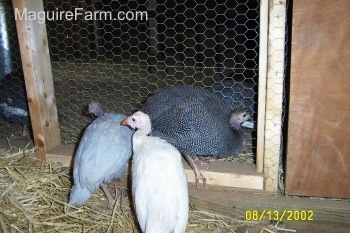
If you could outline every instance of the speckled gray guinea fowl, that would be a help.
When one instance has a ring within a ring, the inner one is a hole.
[[[139,109],[150,116],[152,123],[152,136],[156,136],[166,140],[173,145],[189,159],[194,156],[200,155],[204,156],[209,155],[219,158],[233,156],[241,151],[243,144],[243,132],[240,125],[250,118],[250,114],[238,109],[230,114],[230,110],[220,98],[212,92],[204,88],[192,86],[169,86],[159,90],[147,100],[147,102]],[[195,170],[193,161],[189,161],[196,174],[197,179],[201,179],[205,182],[204,177],[197,177],[202,176],[199,171]]]
[[[151,134],[165,139],[174,145],[182,152],[191,155],[211,155],[217,158],[231,156],[238,153],[241,149],[243,144],[243,132],[239,129],[232,129],[229,124],[230,109],[228,109],[220,98],[210,91],[200,87],[188,86],[169,86],[159,90],[147,100],[147,102],[139,109],[149,115],[152,121],[153,130]]]
[[[122,114],[114,113],[103,113],[101,106],[96,102],[89,103],[89,111],[98,117],[87,127],[80,142],[74,159],[73,174],[74,184],[71,190],[70,195],[69,204],[79,206],[85,203],[96,189],[100,186],[106,195],[110,208],[113,203],[113,199],[108,190],[106,184],[114,179],[121,178],[125,175],[126,167],[127,163],[131,156],[132,152],[131,140],[134,131],[127,127],[121,126],[121,122],[126,116]]]

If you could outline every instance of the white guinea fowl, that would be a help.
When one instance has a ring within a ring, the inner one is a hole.
[[[147,136],[151,131],[151,122],[149,116],[140,111],[127,118],[121,123],[137,130],[133,136],[133,149],[132,172],[132,191],[136,214],[142,232],[151,233],[181,233],[185,232],[188,219],[189,204],[188,203],[188,186],[186,176],[184,171],[180,153],[176,148],[164,140],[157,137]]]

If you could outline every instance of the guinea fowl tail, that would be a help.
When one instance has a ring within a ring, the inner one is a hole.
[[[68,204],[71,205],[76,206],[80,206],[84,204],[90,197],[91,196],[91,192],[86,188],[76,187],[78,186],[73,186],[70,193],[70,196]]]

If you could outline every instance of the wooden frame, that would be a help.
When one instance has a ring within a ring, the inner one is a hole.
[[[278,181],[278,173],[280,150],[282,101],[283,92],[284,44],[286,1],[277,0],[261,0],[261,7],[260,50],[259,93],[257,158],[256,169],[251,170],[249,176],[230,172],[225,173],[212,171],[206,173],[209,177],[208,184],[218,184],[233,187],[241,187],[255,189],[264,189],[270,191],[277,191]],[[67,165],[71,163],[74,147],[61,145],[53,85],[45,24],[41,24],[35,21],[25,20],[17,20],[16,23],[19,36],[19,40],[27,90],[35,144],[39,149],[37,155],[39,159],[51,162],[57,161]],[[35,11],[43,11],[42,1],[30,0],[13,0],[13,5],[20,10]],[[195,181],[190,177],[189,181]],[[262,171],[265,177],[261,176]]]
[[[224,181],[226,186],[235,182],[235,186],[251,182],[247,177],[261,183],[243,187],[263,189],[263,181],[265,190],[273,191],[277,190],[277,183],[280,149],[282,98],[282,84],[284,57],[284,32],[285,0],[261,0],[262,15],[269,15],[269,24],[267,28],[267,18],[261,22],[261,32],[266,32],[266,38],[261,34],[260,47],[260,58],[259,87],[259,108],[258,129],[257,170],[264,173],[262,178],[261,173],[244,174],[240,173],[236,175],[232,173],[226,176],[225,173],[215,174],[212,170],[207,183],[212,184]],[[57,113],[53,91],[53,86],[46,34],[45,25],[23,20],[16,22],[19,38],[23,66],[25,74],[26,87],[32,121],[35,144],[39,149],[37,155],[39,159],[51,162],[60,162],[68,166],[71,164],[74,146],[64,146],[60,144],[60,134],[58,124]],[[289,221],[285,222],[290,229],[292,224],[309,229],[311,224],[319,231],[323,231],[326,226],[344,232],[349,229],[350,205],[348,201],[339,201],[299,198],[292,198],[259,191],[252,191],[244,189],[235,189],[219,186],[214,186],[204,192],[195,188],[193,183],[189,187],[191,208],[208,211],[219,215],[223,215],[238,219],[245,219],[247,211],[257,211],[261,213],[268,210],[281,212],[285,211],[302,210],[312,211],[315,217],[313,221]],[[25,9],[38,11],[43,10],[42,1],[32,0],[13,0],[13,6],[21,10]],[[267,223],[266,214],[262,222]]]
[[[286,0],[269,0],[269,12],[268,16],[269,22],[268,26],[267,63],[266,93],[265,120],[263,121],[264,125],[264,136],[261,140],[264,140],[264,189],[267,191],[278,191],[278,181],[280,161],[281,142],[282,130],[282,118],[283,108],[282,104],[283,98],[283,85],[285,61],[285,35],[286,13]],[[257,137],[261,136],[262,132]]]
[[[256,167],[258,172],[262,173],[264,165],[264,149],[265,127],[265,122],[266,100],[266,90],[267,68],[267,59],[268,31],[268,0],[262,0],[260,3],[260,22],[259,45],[260,45],[259,50],[259,68],[258,101],[258,108],[257,131],[257,140],[256,163]]]
[[[46,157],[49,150],[61,144],[60,135],[54,91],[47,37],[45,23],[40,23],[34,20],[30,20],[25,17],[21,20],[16,20],[17,33],[18,33],[21,56],[30,113],[35,145],[38,147],[37,153],[37,157],[42,160],[46,160]],[[22,15],[23,11],[31,11],[40,12],[44,11],[43,5],[42,1],[30,0],[26,1],[22,0],[13,0],[13,7]]]

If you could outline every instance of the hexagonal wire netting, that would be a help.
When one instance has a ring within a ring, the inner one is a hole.
[[[224,99],[229,108],[233,108],[241,104],[256,116],[257,106],[257,99],[259,32],[259,2],[254,0],[221,1],[133,1],[64,1],[46,0],[43,4],[46,12],[76,11],[83,13],[75,20],[47,21],[48,36],[58,113],[63,143],[76,143],[81,131],[91,120],[83,115],[83,109],[92,99],[101,102],[106,111],[116,111],[129,114],[135,110],[153,93],[158,89],[168,85],[195,85],[207,88],[215,92]],[[109,12],[115,19],[87,20],[83,17],[93,12]],[[254,143],[247,143],[247,151],[252,152]],[[124,14],[130,20],[116,19]],[[246,134],[250,137],[252,130]]]
[[[157,90],[168,85],[192,85],[201,86],[213,91],[222,98],[231,109],[241,105],[251,112],[256,120],[259,49],[259,1],[253,0],[218,1],[201,0],[193,1],[108,1],[100,0],[80,1],[44,0],[44,9],[47,14],[46,23],[54,84],[62,142],[64,144],[74,144],[78,142],[82,131],[92,119],[84,115],[84,107],[92,100],[100,101],[105,111],[115,111],[129,114],[134,111],[151,95]],[[1,19],[1,39],[4,40],[3,31],[11,32],[6,41],[11,47],[11,55],[5,55],[11,58],[12,69],[21,67],[15,24],[11,0],[6,0],[0,17],[6,17],[6,30]],[[242,152],[255,153],[256,130],[246,130],[247,142]],[[73,19],[56,18],[63,12],[73,12]],[[101,12],[89,19],[85,16],[95,12]],[[13,129],[13,125],[7,128]],[[56,16],[54,20],[49,19]]]
[[[25,88],[23,76],[19,75],[22,73],[21,68],[22,66],[15,20],[11,0],[5,0],[0,2],[0,117],[0,138],[5,138],[16,134],[20,137],[22,128],[21,124],[15,124],[9,123],[8,119],[16,123],[26,122],[25,123],[29,122],[29,116],[22,118],[12,114],[8,115],[11,111],[25,114],[27,109]],[[6,115],[7,121],[4,117],[6,111]],[[20,107],[23,111],[21,113]]]

